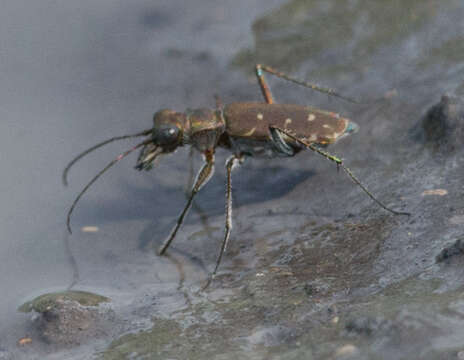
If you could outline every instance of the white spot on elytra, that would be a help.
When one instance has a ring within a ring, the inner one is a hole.
[[[316,117],[315,116],[313,113],[311,113],[308,115],[308,119],[306,120],[311,121],[315,120]]]
[[[263,118],[263,114],[262,113],[258,113],[257,115],[257,119],[260,120],[264,119]]]
[[[317,136],[314,134],[312,134],[309,138],[308,140],[311,142],[313,142],[317,140]]]
[[[330,125],[326,124],[324,124],[323,127],[328,129],[332,129],[332,127]]]
[[[242,136],[250,136],[255,132],[256,128],[257,127],[253,127],[250,131],[244,133]]]
[[[334,133],[327,135],[328,138],[333,139],[337,139],[340,135],[340,133],[334,132]]]
[[[288,118],[285,120],[285,126],[287,126],[292,123],[292,119]]]

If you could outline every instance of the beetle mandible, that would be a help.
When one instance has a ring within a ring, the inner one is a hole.
[[[63,173],[63,183],[67,185],[67,175],[71,167],[84,156],[96,149],[116,140],[147,136],[147,139],[121,154],[100,171],[83,189],[74,200],[67,214],[67,228],[71,232],[70,221],[71,215],[78,201],[91,185],[112,166],[137,149],[141,149],[135,168],[139,170],[148,170],[152,168],[154,160],[160,155],[173,152],[179,147],[189,144],[203,155],[204,163],[197,175],[185,206],[179,216],[173,229],[158,251],[159,255],[164,255],[180,228],[196,194],[208,181],[214,173],[215,149],[219,147],[229,150],[232,154],[226,161],[226,209],[224,238],[210,280],[216,274],[230,237],[232,222],[231,172],[233,168],[247,157],[291,157],[304,149],[309,149],[336,163],[337,168],[342,168],[355,183],[372,199],[384,209],[396,215],[411,215],[406,212],[392,210],[374,197],[343,162],[340,158],[330,154],[321,148],[334,143],[338,140],[357,131],[358,127],[355,123],[334,113],[307,106],[287,104],[275,104],[270,89],[265,80],[263,71],[299,85],[353,102],[357,101],[339,94],[333,90],[291,77],[268,66],[257,64],[255,71],[265,102],[235,103],[224,105],[216,97],[216,109],[188,109],[183,113],[167,109],[160,110],[153,115],[154,127],[135,134],[114,137],[95,145],[75,157],[66,167]]]

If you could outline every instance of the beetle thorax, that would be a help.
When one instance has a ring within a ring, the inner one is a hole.
[[[186,113],[188,125],[188,130],[184,134],[184,140],[202,152],[208,149],[212,149],[216,147],[219,138],[225,129],[225,124],[221,110],[217,110],[205,108],[201,108],[199,109],[188,109]]]

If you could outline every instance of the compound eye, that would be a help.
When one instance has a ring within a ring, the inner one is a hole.
[[[178,127],[174,125],[168,124],[163,124],[158,127],[158,129],[155,129],[154,134],[154,139],[157,144],[162,145],[168,145],[177,142],[179,135],[180,131]]]

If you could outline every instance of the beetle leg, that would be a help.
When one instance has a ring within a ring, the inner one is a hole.
[[[322,87],[316,84],[304,81],[299,80],[276,70],[271,67],[259,64],[256,67],[256,74],[258,78],[262,92],[268,104],[272,104],[273,102],[272,96],[268,87],[263,77],[263,71],[267,72],[281,78],[299,85],[333,96],[337,97],[349,102],[356,103],[360,103],[359,101],[349,97],[344,96],[336,92],[334,89]]]
[[[266,81],[264,78],[263,70],[264,70],[266,71],[266,67],[263,69],[263,65],[257,64],[255,68],[255,71],[261,90],[267,104],[272,104],[274,103],[272,95],[269,86],[268,86]]]
[[[194,180],[194,160],[193,162],[194,148],[190,146],[188,158],[189,164],[189,172],[187,184],[185,189],[185,193],[187,200],[190,195],[190,191],[193,185]]]
[[[290,157],[295,155],[295,151],[292,147],[287,144],[283,138],[282,133],[276,129],[272,127],[270,127],[270,131],[272,138],[272,143],[275,147],[276,151],[280,154]]]
[[[217,272],[223,256],[226,250],[230,236],[230,234],[232,227],[232,194],[231,175],[232,171],[235,166],[236,162],[242,163],[243,156],[238,156],[234,154],[230,157],[228,159],[226,163],[227,178],[226,189],[226,211],[225,232],[224,237],[214,270],[211,274],[206,284],[203,288],[204,289],[209,285],[211,281],[214,277]]]
[[[190,147],[189,156],[189,173],[187,185],[185,189],[185,194],[187,201],[190,195],[190,190],[192,187],[195,179],[194,176],[194,161],[193,157],[195,150],[193,147]],[[212,236],[210,228],[208,222],[208,218],[205,212],[198,203],[194,200],[192,203],[192,207],[195,212],[198,213],[201,222],[209,238]]]
[[[205,163],[198,173],[197,177],[193,186],[189,197],[186,205],[180,215],[175,226],[167,240],[163,243],[158,252],[160,256],[163,255],[176,235],[179,229],[183,222],[184,218],[186,214],[190,208],[194,197],[198,192],[210,179],[214,172],[214,150],[207,150],[204,154],[205,159]]]
[[[312,144],[302,140],[297,137],[294,133],[289,130],[285,130],[271,125],[270,129],[284,134],[296,142],[317,153],[323,156],[329,160],[334,162],[337,164],[337,168],[341,167],[347,174],[355,184],[356,184],[374,201],[381,207],[390,212],[396,215],[405,215],[410,216],[411,214],[407,212],[401,212],[391,209],[385,205],[372,194],[360,181],[352,172],[351,170],[344,165],[342,160],[336,156],[332,155],[325,151]]]

